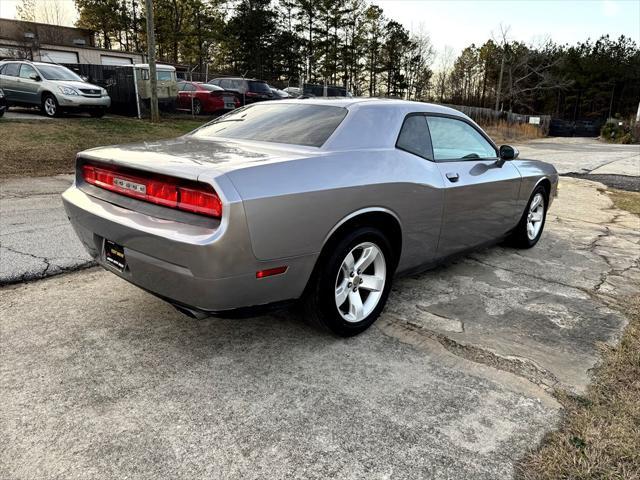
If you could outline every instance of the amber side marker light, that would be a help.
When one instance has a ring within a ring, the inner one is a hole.
[[[256,273],[256,278],[260,279],[263,278],[267,277],[281,274],[285,273],[288,267],[286,266],[280,266],[282,267],[277,267],[269,269],[258,271]]]

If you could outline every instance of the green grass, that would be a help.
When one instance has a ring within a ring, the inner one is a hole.
[[[0,149],[0,177],[21,176],[44,176],[73,172],[75,157],[77,152],[98,146],[173,138],[184,134],[203,124],[207,120],[177,119],[167,119],[157,124],[153,124],[148,121],[128,118],[105,118],[101,119],[81,118],[64,118],[55,120],[0,120],[0,137],[2,145]]]

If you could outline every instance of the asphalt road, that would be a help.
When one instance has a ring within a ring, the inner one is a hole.
[[[52,177],[1,180],[0,185],[0,285],[35,279],[85,267],[93,264],[70,226],[59,195],[72,183],[72,174]]]
[[[243,320],[187,318],[163,302],[96,267],[35,282],[13,284],[0,289],[0,429],[0,478],[13,480],[41,478],[183,478],[194,479],[217,478],[377,478],[511,479],[518,460],[561,420],[561,407],[549,392],[556,387],[580,394],[587,387],[602,344],[616,343],[627,321],[617,310],[628,295],[640,293],[640,218],[616,209],[599,184],[563,177],[541,241],[535,248],[523,252],[494,246],[422,275],[396,281],[385,312],[372,329],[355,339],[338,339],[305,326],[296,310]],[[70,180],[63,177],[47,181],[2,183],[0,264],[4,273],[8,251],[19,250],[18,258],[40,275],[55,272],[35,260],[41,258],[70,270],[87,264],[65,224],[57,194]],[[14,272],[20,272],[20,263],[11,263]]]

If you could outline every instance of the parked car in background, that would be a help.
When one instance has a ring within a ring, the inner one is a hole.
[[[39,106],[43,114],[50,117],[58,116],[65,111],[82,111],[87,112],[94,117],[102,117],[111,103],[111,99],[104,88],[86,82],[74,72],[65,67],[55,64],[41,62],[19,61],[2,61],[0,65],[0,87],[3,91],[9,107],[14,105],[30,107]]]
[[[178,108],[190,110],[196,115],[204,113],[216,113],[218,112],[232,110],[240,106],[240,101],[235,93],[227,91],[218,86],[206,83],[187,81],[180,81],[178,84]]]
[[[178,139],[138,144],[94,148],[77,155],[75,184],[62,195],[67,215],[91,256],[107,270],[174,304],[180,311],[197,316],[303,298],[309,318],[343,336],[355,335],[369,327],[384,308],[395,272],[416,272],[472,249],[506,239],[516,248],[532,248],[541,237],[548,209],[557,193],[558,174],[552,165],[533,160],[517,160],[518,150],[506,145],[498,147],[478,125],[458,110],[419,102],[373,99],[308,99],[258,103],[223,116]]]
[[[282,90],[285,92],[291,97],[289,98],[296,98],[302,96],[303,92],[302,88],[296,87],[287,87]]]
[[[241,104],[245,105],[261,101],[271,100],[275,97],[269,86],[265,81],[254,79],[245,79],[237,77],[223,77],[211,80],[208,83],[218,86],[226,90],[237,93]]]
[[[175,67],[168,65],[156,64],[157,87],[158,101],[160,108],[167,110],[175,110],[177,105],[178,89],[176,71]],[[147,64],[137,64],[129,66],[135,69],[135,76],[139,98],[148,103],[151,95],[149,65]]]
[[[271,90],[274,95],[274,99],[281,99],[290,98],[290,95],[286,91],[278,89],[269,85],[270,90]]]
[[[0,117],[2,117],[7,109],[7,103],[6,98],[2,89],[0,89]]]

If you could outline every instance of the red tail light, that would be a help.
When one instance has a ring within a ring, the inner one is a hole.
[[[222,205],[219,197],[215,191],[210,185],[164,176],[131,171],[115,167],[86,164],[82,166],[83,179],[88,183],[107,190],[144,201],[197,214],[220,218],[222,214]]]

